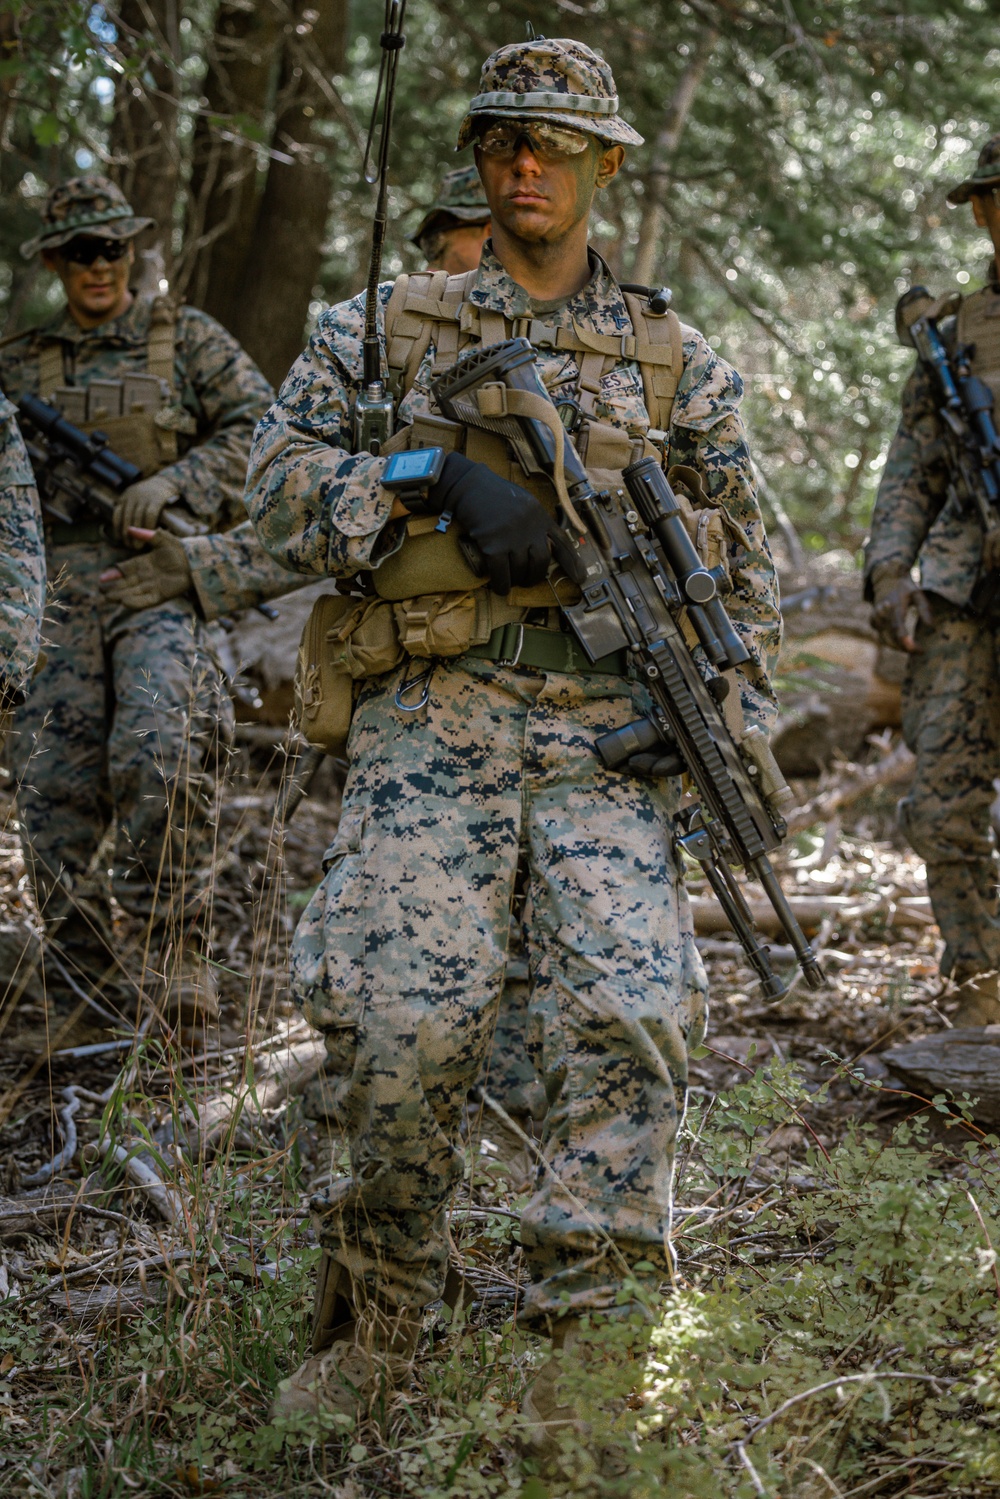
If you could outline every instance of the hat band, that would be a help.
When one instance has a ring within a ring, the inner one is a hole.
[[[94,227],[103,224],[136,217],[133,209],[128,205],[114,209],[102,210],[79,217],[72,217],[60,223],[52,223],[41,232],[43,236]]]
[[[547,91],[523,93],[507,91],[499,91],[476,95],[469,105],[469,114],[489,112],[494,109],[519,108],[554,108],[564,112],[578,112],[593,115],[617,115],[619,101],[617,96],[602,97]]]

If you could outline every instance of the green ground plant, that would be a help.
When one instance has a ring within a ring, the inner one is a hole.
[[[309,1238],[299,1131],[286,1119],[284,1142],[267,1154],[240,1154],[230,1143],[207,1165],[160,1152],[186,1211],[169,1233],[151,1223],[130,1231],[127,1214],[110,1232],[124,1267],[137,1237],[170,1261],[129,1311],[119,1302],[101,1319],[88,1318],[70,1294],[72,1271],[41,1262],[0,1307],[0,1369],[4,1370],[0,1482],[5,1493],[80,1499],[219,1493],[237,1496],[464,1496],[675,1495],[697,1499],[1000,1494],[1000,1362],[997,1333],[1000,1168],[995,1144],[941,1099],[913,1107],[889,1132],[851,1124],[836,1143],[811,1133],[809,1114],[818,1099],[792,1065],[750,1066],[743,1081],[691,1108],[678,1173],[677,1279],[654,1304],[645,1363],[623,1360],[619,1343],[637,1336],[627,1321],[598,1336],[594,1356],[566,1377],[572,1402],[592,1416],[590,1438],[569,1443],[559,1478],[540,1477],[518,1453],[518,1404],[543,1345],[519,1326],[512,1298],[479,1295],[468,1310],[431,1318],[409,1390],[385,1394],[358,1424],[332,1417],[272,1425],[267,1408],[276,1382],[304,1356],[315,1248]],[[517,1195],[500,1169],[484,1172],[470,1152],[467,1186],[453,1213],[452,1231],[473,1283],[517,1284]],[[135,1085],[121,1094],[132,1122],[144,1103]]]

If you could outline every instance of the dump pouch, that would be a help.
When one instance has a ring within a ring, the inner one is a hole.
[[[352,717],[355,681],[388,673],[404,659],[392,608],[381,600],[359,599],[324,593],[314,603],[300,639],[294,683],[295,716],[301,733],[310,745],[338,757],[345,753]]]

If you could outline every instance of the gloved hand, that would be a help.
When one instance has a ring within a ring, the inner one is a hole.
[[[180,540],[168,533],[131,528],[127,540],[140,543],[152,542],[152,550],[121,562],[101,573],[99,581],[102,592],[113,602],[133,610],[147,609],[187,592],[191,588],[192,576],[186,554]]]
[[[482,553],[491,591],[503,596],[514,587],[531,587],[543,581],[550,567],[549,535],[557,528],[543,506],[525,489],[497,475],[485,465],[452,451],[446,457],[441,477],[428,493],[427,508],[430,513],[452,512],[457,527]]]
[[[112,531],[116,540],[123,541],[130,527],[149,528],[155,527],[163,510],[166,506],[179,500],[180,496],[176,485],[168,476],[154,475],[130,486],[119,498],[112,521]]]
[[[932,614],[925,594],[912,580],[909,575],[889,572],[875,579],[872,624],[885,645],[911,653],[919,651],[914,635],[910,632],[908,617],[911,610],[915,610],[920,621],[927,625],[932,624]]]

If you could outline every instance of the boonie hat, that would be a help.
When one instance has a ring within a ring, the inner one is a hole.
[[[1000,185],[1000,133],[993,135],[980,150],[976,165],[969,177],[947,194],[947,201],[955,205],[967,202],[974,195]]]
[[[475,166],[464,166],[448,172],[441,181],[435,201],[426,212],[419,225],[410,238],[411,243],[418,245],[421,237],[439,220],[453,220],[468,224],[481,224],[487,222],[491,216],[478,171]]]
[[[69,242],[78,235],[93,232],[106,239],[126,239],[155,224],[154,219],[137,216],[121,190],[107,178],[97,175],[84,175],[67,180],[51,189],[46,197],[41,213],[43,228],[39,234],[21,245],[21,254],[27,259],[43,249],[55,249]]]
[[[572,39],[537,38],[523,43],[508,44],[492,54],[482,68],[479,93],[474,97],[460,127],[456,150],[464,148],[475,138],[478,122],[484,117],[544,120],[592,134],[607,142],[638,145],[644,140],[618,113],[619,99],[609,64],[589,47]]]

